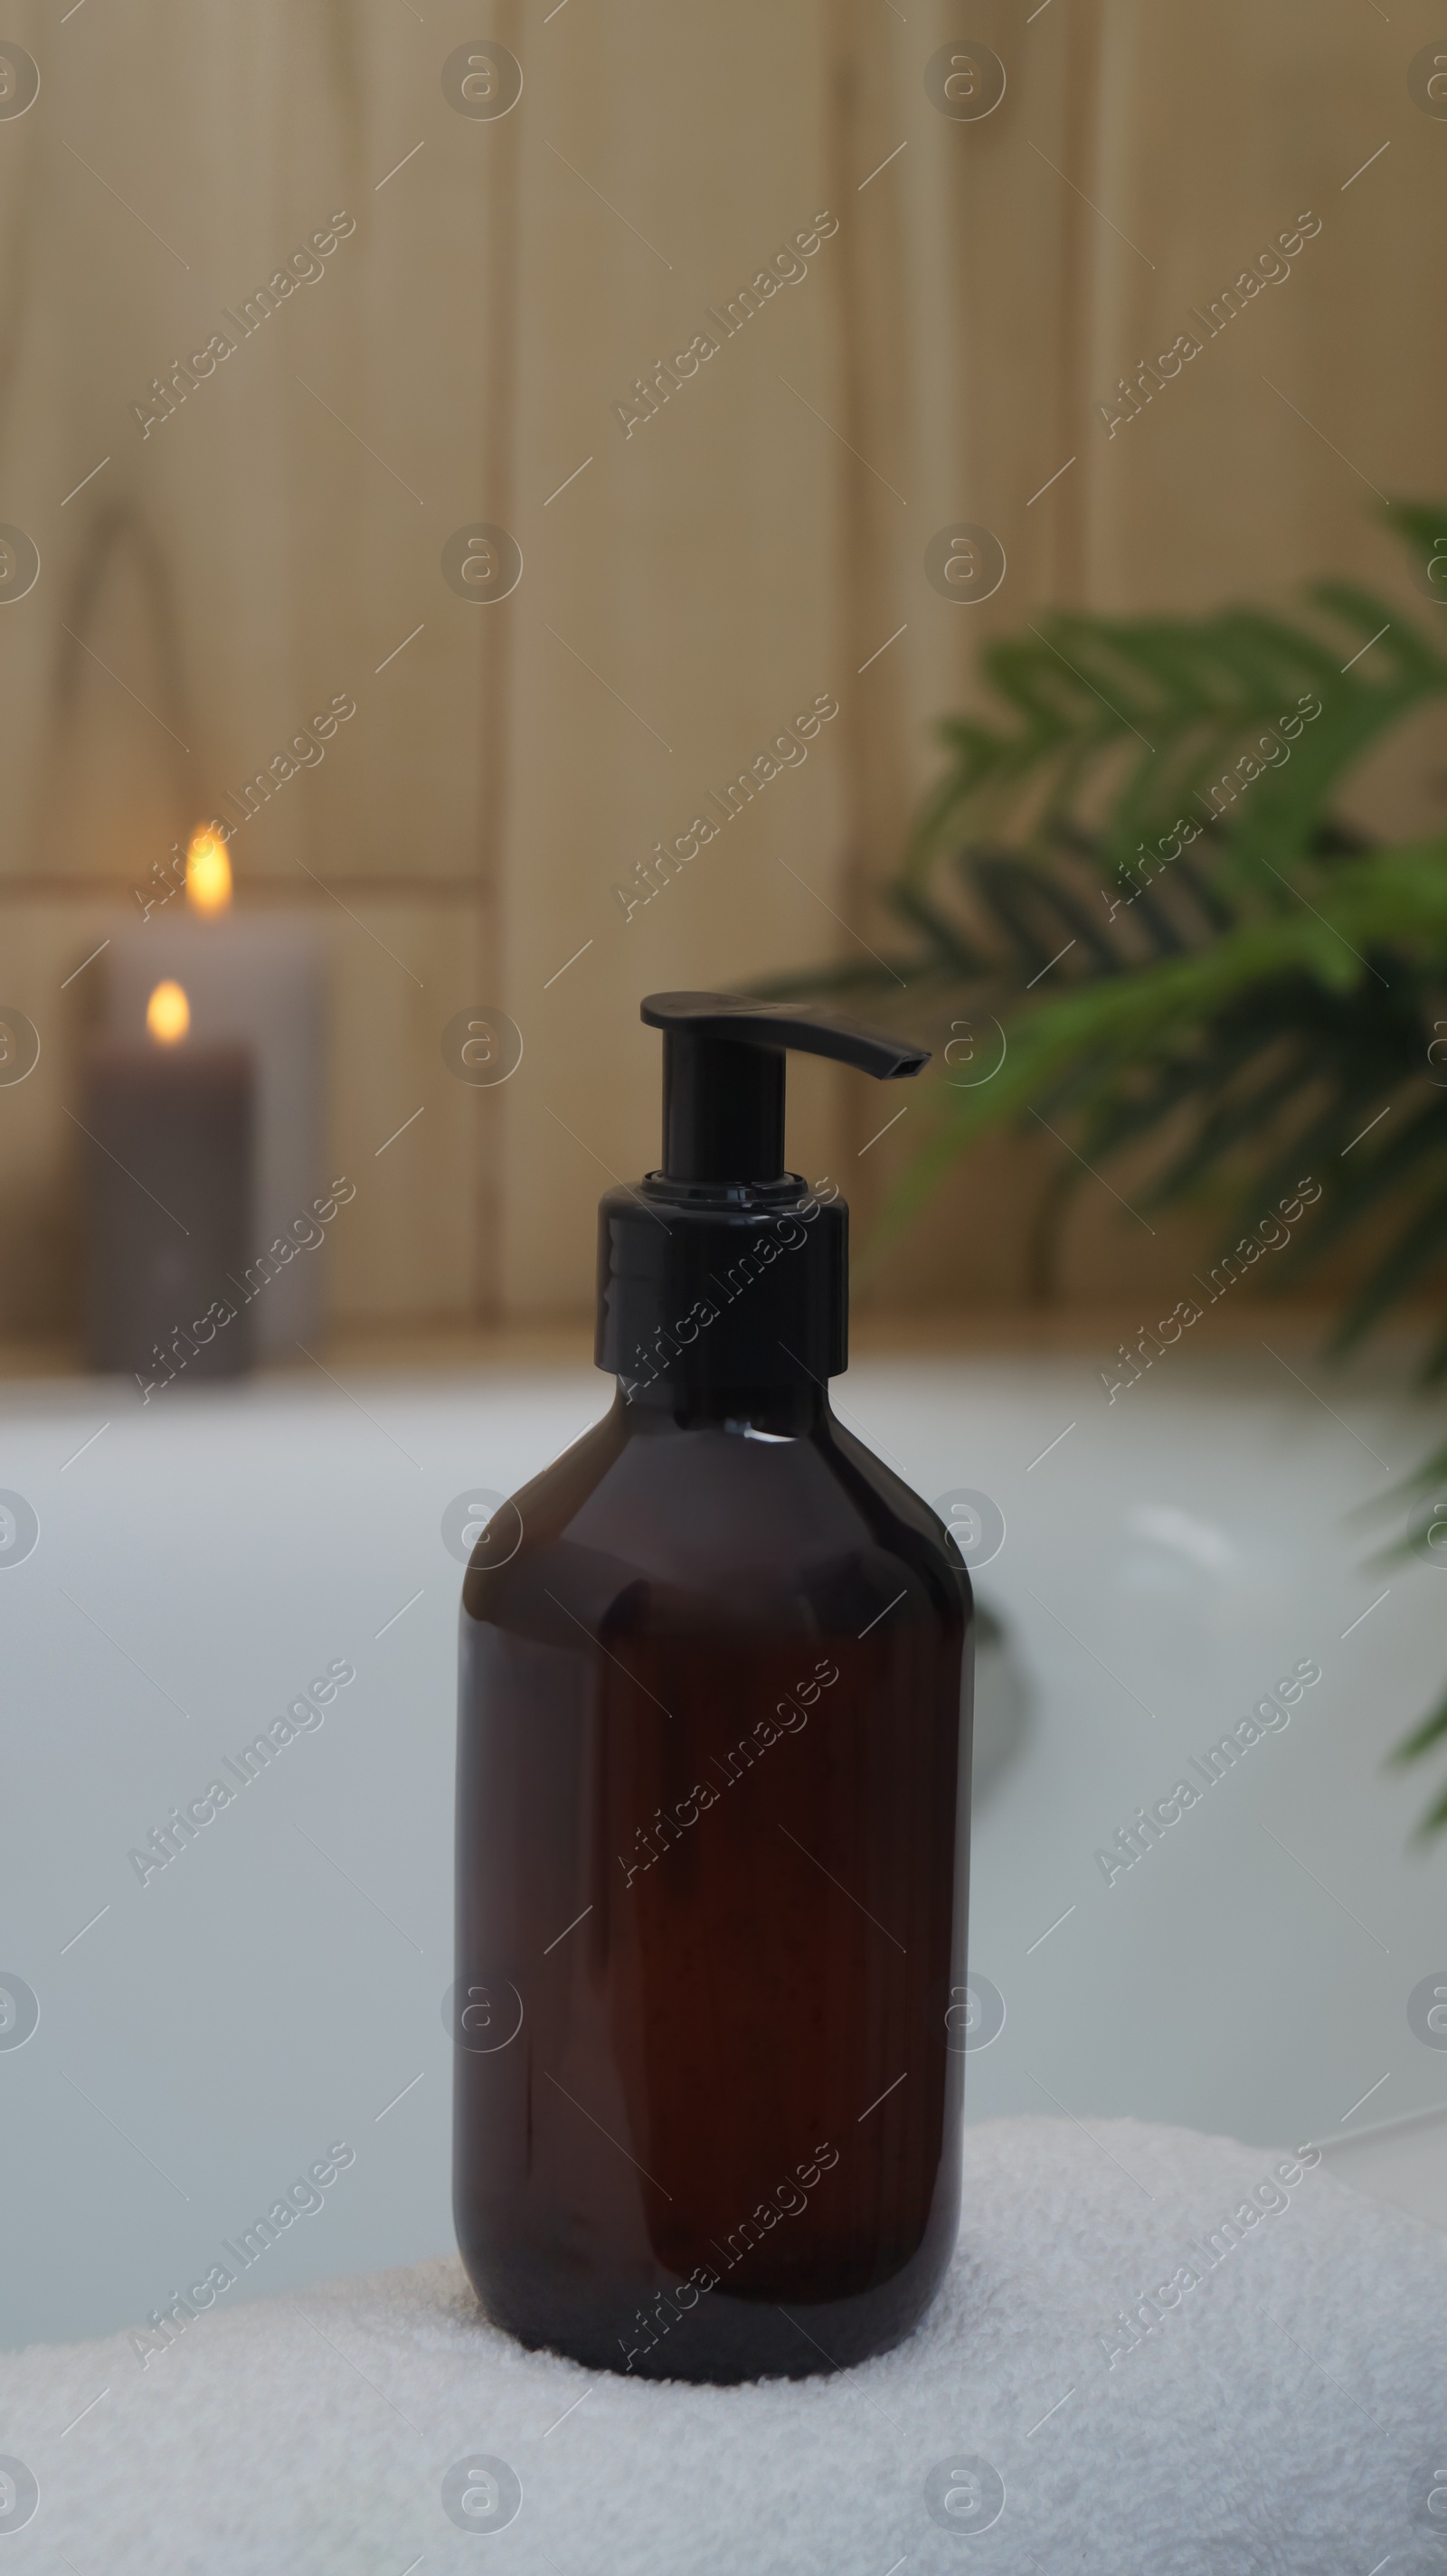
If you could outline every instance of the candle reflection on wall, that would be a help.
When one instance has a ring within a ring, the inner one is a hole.
[[[85,1066],[87,1360],[96,1371],[133,1373],[148,1396],[184,1372],[192,1382],[237,1374],[250,1365],[254,1346],[250,1310],[233,1285],[251,1230],[254,1072],[250,1048],[196,1039],[187,991],[175,978],[163,978],[149,993],[140,1036],[100,1035],[91,1041]]]
[[[142,1028],[149,996],[161,979],[175,979],[188,994],[194,1043],[227,1041],[250,1048],[256,1073],[252,1212],[237,1278],[246,1295],[257,1355],[294,1357],[297,1342],[311,1343],[323,1329],[325,1248],[309,1211],[326,1188],[325,1087],[325,996],[322,943],[311,926],[261,913],[238,919],[232,905],[232,870],[224,836],[216,827],[203,825],[192,836],[186,858],[184,901],[152,903],[145,919],[116,928],[106,960],[106,1026],[126,1035]]]

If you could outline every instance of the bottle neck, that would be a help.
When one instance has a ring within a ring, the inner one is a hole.
[[[832,1418],[825,1385],[801,1375],[796,1384],[758,1389],[736,1388],[727,1389],[697,1388],[660,1378],[628,1393],[620,1379],[614,1409],[624,1427],[647,1435],[670,1429],[715,1428],[745,1436],[800,1438],[817,1433]]]

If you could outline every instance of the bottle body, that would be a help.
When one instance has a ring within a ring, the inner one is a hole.
[[[525,2342],[636,2375],[719,2381],[808,2374],[888,2348],[917,2322],[950,2259],[957,2227],[963,2063],[946,2017],[963,1972],[968,1838],[970,1606],[967,1581],[935,1518],[810,1395],[764,1406],[728,1398],[683,1419],[666,1402],[624,1402],[518,1499],[506,1563],[490,1524],[464,1586],[459,1724],[454,2198],[459,2247],[489,2314]]]

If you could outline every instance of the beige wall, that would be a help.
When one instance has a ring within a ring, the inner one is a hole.
[[[0,1326],[36,1328],[75,1311],[75,1056],[97,968],[60,988],[173,840],[335,690],[359,701],[346,735],[237,839],[241,901],[306,909],[331,940],[334,1152],[363,1183],[336,1256],[336,1306],[353,1319],[534,1312],[587,1299],[596,1191],[656,1156],[658,1043],[637,1025],[638,996],[658,985],[745,986],[788,965],[890,941],[875,894],[934,762],[930,723],[969,694],[977,644],[1055,602],[1192,607],[1345,569],[1414,600],[1373,520],[1374,494],[1429,492],[1440,470],[1443,130],[1409,102],[1405,64],[1433,30],[1425,7],[1171,0],[971,0],[969,30],[1007,63],[1006,97],[982,123],[953,123],[927,100],[922,68],[958,13],[888,0],[565,0],[561,9],[403,0],[131,0],[125,11],[12,0],[3,24],[42,64],[36,106],[0,127],[0,513],[41,547],[36,590],[0,615],[0,995],[42,1028],[42,1066],[0,1099]],[[884,1274],[879,1293],[921,1304],[1017,1290],[1041,1152],[1012,1145],[983,1155]],[[817,692],[841,703],[810,756],[630,920],[611,889]],[[1323,218],[1294,269],[1114,440],[1093,405],[1307,207]],[[314,228],[345,207],[358,227],[301,291],[147,439],[128,407]],[[810,1067],[795,1076],[794,1159],[839,1173],[864,1225],[908,1148],[910,1119],[859,1160],[883,1114],[860,1082]],[[791,284],[629,438],[611,406],[825,207],[840,223]],[[1103,1193],[1078,1207],[1065,1275],[1081,1296],[1175,1274],[1177,1238],[1130,1239]],[[525,1032],[524,1063],[503,1089],[470,1093],[442,1068],[439,1031],[471,1001],[502,1006]],[[1002,591],[978,611],[940,600],[921,572],[932,531],[960,518],[993,527],[1010,559]],[[457,115],[441,89],[443,58],[482,27],[524,64],[522,100],[496,123]],[[507,526],[526,562],[512,598],[480,610],[441,579],[447,536],[477,519]],[[1439,740],[1417,742],[1375,785],[1380,811],[1440,814]],[[427,1113],[382,1163],[374,1149],[420,1101]]]

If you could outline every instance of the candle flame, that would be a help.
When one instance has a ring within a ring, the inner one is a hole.
[[[211,827],[198,827],[189,843],[186,866],[186,892],[188,903],[203,915],[218,915],[230,906],[232,893],[232,871],[225,846]]]
[[[187,995],[179,983],[168,979],[159,984],[152,993],[147,1006],[146,1023],[151,1036],[164,1045],[174,1044],[186,1036],[190,1026],[191,1014]]]

